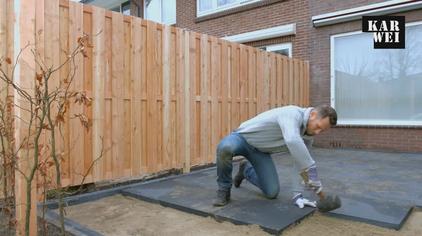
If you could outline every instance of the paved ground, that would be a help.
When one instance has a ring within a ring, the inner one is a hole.
[[[399,228],[405,220],[411,206],[422,206],[422,188],[418,187],[422,180],[422,173],[418,170],[422,163],[422,154],[387,153],[350,150],[339,150],[317,149],[312,153],[318,165],[320,177],[323,181],[326,191],[339,194],[345,202],[344,207],[330,217],[318,213],[314,216],[308,217],[304,221],[308,225],[312,225],[315,219],[323,232],[333,224],[341,230],[333,232],[347,235],[349,221],[341,221],[340,216],[382,226]],[[279,199],[272,201],[266,200],[255,187],[249,184],[242,184],[242,188],[233,190],[233,202],[224,209],[214,209],[210,205],[215,194],[215,169],[209,169],[187,175],[147,184],[139,185],[133,185],[119,192],[137,197],[165,205],[202,215],[211,215],[221,220],[227,220],[237,223],[258,224],[273,233],[277,232],[278,223],[283,222],[280,229],[295,223],[310,213],[310,208],[298,214],[288,200],[291,192],[292,158],[287,154],[274,156],[279,174],[281,190]],[[367,227],[353,227],[354,221],[349,231],[361,231]],[[420,227],[415,229],[411,228],[409,232],[420,232]],[[276,214],[286,210],[293,214]],[[420,212],[410,218],[420,218]],[[84,204],[97,204],[93,201]],[[285,232],[291,232],[291,227]],[[293,228],[300,228],[302,224]],[[367,232],[372,232],[370,227]],[[345,224],[346,228],[340,228]]]

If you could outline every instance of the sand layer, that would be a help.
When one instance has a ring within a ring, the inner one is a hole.
[[[265,235],[270,235],[255,225],[242,226],[236,225],[226,222],[220,223],[209,217],[207,218],[190,214],[173,209],[127,197],[120,195],[116,195],[95,201],[69,207],[66,209],[67,217],[100,233],[106,235],[127,236],[132,235],[155,236],[175,235],[179,236],[184,235],[207,236],[229,235],[231,236],[252,235],[256,236]],[[401,230],[397,231],[362,223],[329,217],[317,213],[305,219],[300,223],[285,230],[282,234],[293,236],[302,235],[306,236],[317,235],[339,235],[343,236],[360,235],[422,235],[422,211],[414,211]]]

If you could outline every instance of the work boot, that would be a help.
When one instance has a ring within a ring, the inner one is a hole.
[[[230,190],[218,190],[217,193],[217,197],[214,201],[213,205],[219,207],[224,206],[229,203],[230,199]]]
[[[244,171],[247,163],[247,161],[241,161],[239,165],[239,170],[235,177],[233,183],[234,181],[234,185],[236,188],[240,187],[240,186],[242,182],[245,177],[244,175]]]

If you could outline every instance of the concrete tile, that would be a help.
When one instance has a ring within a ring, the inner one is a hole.
[[[269,200],[263,197],[259,190],[250,184],[244,184],[238,189],[232,189],[231,203],[223,207],[213,207],[212,203],[216,194],[216,169],[210,169],[197,175],[194,173],[180,178],[175,178],[168,181],[161,181],[149,184],[139,185],[138,186],[122,190],[123,194],[139,198],[143,200],[159,202],[161,205],[204,216],[211,216],[219,220],[229,221],[236,224],[257,224],[270,233],[277,234],[290,225],[295,223],[312,213],[315,209],[309,208],[299,209],[292,204],[290,200],[289,194],[281,194],[276,200]]]

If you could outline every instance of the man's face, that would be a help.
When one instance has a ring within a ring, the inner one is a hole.
[[[321,133],[322,132],[329,129],[331,126],[329,121],[329,117],[321,118],[320,119],[316,111],[312,111],[310,114],[310,115],[307,126],[306,134],[310,136],[316,135]]]

